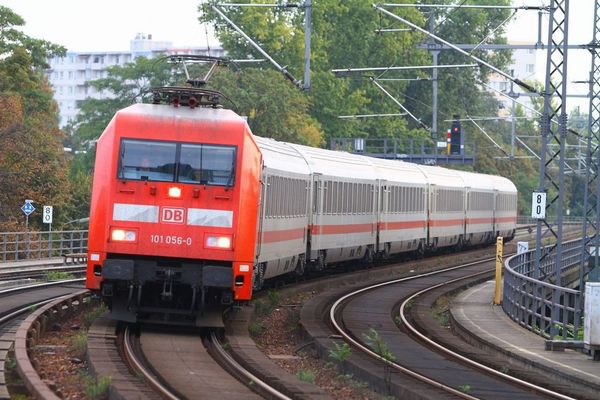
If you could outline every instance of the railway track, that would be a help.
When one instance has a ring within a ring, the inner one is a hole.
[[[127,327],[123,336],[123,347],[126,360],[138,375],[142,376],[160,397],[168,399],[259,399],[264,398],[289,400],[290,398],[273,388],[266,382],[258,378],[235,361],[226,351],[213,330],[201,337],[198,332],[170,332],[164,329],[156,330],[145,328],[140,332],[139,337]]]
[[[421,385],[427,385],[433,392],[432,398],[447,397],[451,398],[476,399],[573,399],[562,393],[509,376],[457,353],[429,339],[427,334],[414,327],[407,313],[421,295],[432,289],[458,282],[480,280],[492,275],[494,259],[461,265],[443,270],[365,287],[347,294],[336,301],[330,309],[330,321],[340,335],[355,348],[377,360],[387,368],[416,380],[415,390]],[[380,342],[388,348],[388,352],[374,351],[373,329],[378,333]],[[393,392],[394,384],[407,385],[398,375],[388,381],[389,390]]]
[[[9,369],[6,363],[10,351],[14,346],[15,350],[16,367],[22,372],[33,372],[33,368],[24,366],[18,362],[28,360],[27,352],[19,356],[19,346],[18,342],[19,330],[29,313],[53,300],[83,290],[82,279],[76,279],[65,282],[58,282],[19,287],[0,291],[0,369],[3,373]],[[0,379],[0,399],[11,399],[5,379]],[[23,341],[25,342],[28,336],[24,336]]]
[[[130,333],[123,336],[124,351],[131,364],[138,364],[133,379],[137,379],[136,374],[143,374],[145,382],[152,382],[152,394],[144,394],[149,398],[261,398],[291,398],[270,388],[269,384],[263,382],[254,374],[241,367],[226,353],[214,334],[202,338],[197,334],[177,334],[144,330],[137,341]],[[108,328],[106,337],[110,341],[114,331]],[[91,333],[92,342],[96,337],[96,333]],[[213,375],[201,375],[210,370]],[[185,369],[180,367],[186,365]]]
[[[22,266],[17,266],[17,263],[10,263],[9,266],[3,266],[0,262],[0,282],[5,281],[28,280],[43,280],[55,273],[62,273],[71,275],[75,278],[84,277],[86,269],[86,265],[82,264],[73,264],[65,265],[62,258],[58,259],[40,260],[24,262]]]

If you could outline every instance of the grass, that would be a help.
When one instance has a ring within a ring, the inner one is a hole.
[[[111,377],[101,377],[99,380],[95,377],[87,375],[83,375],[84,387],[84,391],[87,399],[97,399],[106,398],[112,381]]]
[[[457,388],[460,392],[465,393],[469,393],[472,389],[471,385],[466,384],[464,385],[458,386]]]
[[[101,315],[105,312],[106,312],[107,308],[105,304],[102,303],[96,307],[93,308],[84,313],[83,318],[84,321],[87,327],[91,326],[92,323]]]
[[[370,328],[367,333],[363,333],[363,337],[371,349],[377,354],[386,360],[391,362],[395,360],[395,356],[389,349],[387,344],[380,335],[374,328]]]
[[[300,320],[300,314],[298,311],[290,310],[286,318],[287,331],[291,333],[296,332],[297,332],[301,329]]]
[[[9,371],[15,370],[16,368],[16,359],[15,359],[11,357],[7,357],[5,361],[5,368]]]
[[[432,315],[435,320],[442,326],[446,327],[450,326],[450,318],[449,311],[450,301],[449,297],[445,296],[441,296],[436,302],[432,310]]]
[[[315,374],[312,370],[307,370],[299,369],[296,374],[296,377],[301,381],[307,382],[313,384],[315,383]]]
[[[87,332],[78,332],[71,340],[71,344],[70,349],[74,356],[78,358],[83,359],[87,352]]]
[[[256,337],[260,335],[266,329],[264,325],[261,323],[257,321],[253,321],[249,323],[248,328],[249,332],[252,337]]]
[[[366,389],[369,387],[368,383],[361,381],[355,379],[352,374],[345,374],[347,375],[343,375],[343,377],[353,388],[360,389]]]
[[[49,282],[53,281],[57,281],[74,279],[74,276],[70,273],[63,271],[46,271],[45,274],[45,280]]]
[[[329,353],[329,357],[334,359],[338,361],[339,362],[344,362],[351,354],[351,350],[350,346],[346,343],[344,343],[341,345],[337,344],[339,343],[334,343],[335,348],[330,350]]]
[[[270,290],[267,294],[266,298],[259,299],[255,303],[255,312],[257,316],[264,316],[270,314],[278,305],[281,299],[280,293],[272,290]]]

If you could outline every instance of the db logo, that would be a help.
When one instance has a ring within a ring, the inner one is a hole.
[[[185,209],[183,208],[171,208],[163,207],[161,214],[161,222],[172,223],[177,223],[181,224],[184,223],[184,219]]]

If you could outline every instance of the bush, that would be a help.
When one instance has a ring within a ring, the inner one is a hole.
[[[97,399],[106,398],[112,381],[111,377],[101,377],[100,379],[87,375],[83,375],[84,385],[84,389],[87,399]]]
[[[315,375],[313,371],[309,370],[307,370],[299,369],[296,374],[296,376],[299,380],[313,384],[315,383]]]
[[[87,352],[87,332],[78,332],[71,340],[71,344],[70,349],[74,356],[78,358],[83,359]]]
[[[329,352],[329,357],[330,357],[340,362],[344,362],[351,354],[351,350],[350,346],[346,343],[345,342],[341,345],[337,344],[339,343],[334,343],[335,349],[331,349]]]
[[[106,305],[102,303],[96,307],[93,308],[84,313],[83,318],[83,319],[85,323],[88,328],[98,317],[104,313],[107,309]]]
[[[74,279],[73,275],[67,272],[63,271],[46,271],[45,276],[45,280],[50,282],[53,281],[67,280]]]

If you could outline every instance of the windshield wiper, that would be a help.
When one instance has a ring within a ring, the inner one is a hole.
[[[234,173],[235,167],[235,158],[233,158],[231,166],[230,172],[226,186],[226,190],[227,190],[232,186]]]

